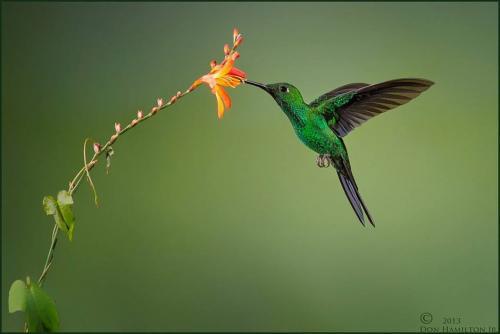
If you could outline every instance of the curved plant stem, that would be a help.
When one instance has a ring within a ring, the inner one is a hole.
[[[178,100],[192,91],[189,89],[182,93],[179,92],[172,98],[167,103],[163,103],[153,107],[149,113],[141,118],[136,118],[124,128],[112,135],[102,148],[95,152],[91,159],[87,162],[86,152],[85,150],[88,139],[85,140],[84,149],[84,164],[69,183],[68,190],[69,195],[72,195],[78,188],[83,177],[86,175],[95,194],[95,188],[90,177],[90,170],[97,164],[98,160],[97,158],[107,151],[118,139],[121,136],[132,128],[152,117],[161,110],[166,108],[173,104]],[[57,224],[54,223],[50,245],[45,264],[38,280],[39,285],[42,286],[51,267],[54,256],[55,248],[57,244],[58,231],[59,231]],[[96,205],[97,203],[97,195],[95,195]]]
[[[45,278],[52,263],[54,252],[57,242],[58,227],[57,224],[54,224],[52,235],[51,242],[49,250],[44,267],[44,268],[38,280],[40,287],[43,283],[44,278]]]

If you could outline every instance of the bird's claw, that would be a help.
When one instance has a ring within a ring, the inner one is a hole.
[[[317,166],[321,168],[328,167],[330,166],[331,162],[331,158],[329,154],[321,154],[317,157],[316,162]]]

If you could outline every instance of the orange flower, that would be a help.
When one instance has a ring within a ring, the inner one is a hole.
[[[232,50],[226,44],[223,51],[226,55],[224,61],[220,64],[216,64],[215,60],[210,63],[211,69],[209,73],[196,80],[191,86],[188,91],[192,91],[203,83],[207,85],[211,88],[212,93],[216,96],[218,108],[218,118],[222,118],[226,107],[228,110],[231,106],[231,100],[225,89],[222,87],[230,87],[234,88],[241,84],[246,78],[246,73],[234,66],[235,60],[239,57],[239,53],[235,51],[236,47],[241,43],[242,38],[240,34],[238,34],[238,38],[235,38]]]

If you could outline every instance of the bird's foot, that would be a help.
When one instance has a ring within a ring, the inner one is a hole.
[[[317,166],[321,168],[328,167],[332,164],[330,154],[321,154],[317,157],[316,162]]]

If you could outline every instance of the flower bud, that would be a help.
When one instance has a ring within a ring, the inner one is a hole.
[[[240,33],[240,35],[238,35],[234,43],[234,48],[237,48],[243,41],[243,37]]]
[[[225,44],[224,47],[224,53],[225,55],[229,55],[230,51],[230,48],[228,44]]]
[[[133,119],[131,122],[131,125],[132,127],[136,125],[139,121],[137,119]]]
[[[121,125],[120,123],[116,123],[115,121],[115,129],[116,133],[117,133],[121,132],[122,128],[121,130]]]
[[[97,142],[94,142],[93,147],[94,152],[97,154],[99,153],[101,149],[101,145]]]
[[[239,52],[235,51],[232,55],[232,57],[233,61],[239,58],[240,56]]]
[[[157,106],[158,108],[162,107],[164,100],[163,102],[163,98],[158,98],[157,101]]]
[[[137,117],[138,119],[142,119],[143,117],[143,111],[141,110],[140,109],[137,113]]]
[[[154,114],[156,114],[158,112],[159,108],[158,107],[154,107],[151,109],[151,113]]]
[[[118,137],[118,134],[113,134],[115,135],[112,135],[109,142],[110,142],[110,144],[114,143]]]
[[[210,67],[213,68],[217,65],[217,62],[214,60],[213,59],[210,63]]]
[[[233,44],[236,40],[238,35],[240,35],[239,30],[236,28],[234,28],[233,31]]]

